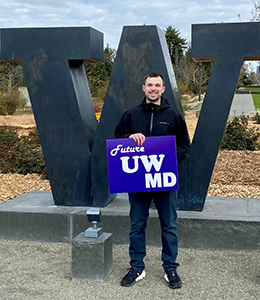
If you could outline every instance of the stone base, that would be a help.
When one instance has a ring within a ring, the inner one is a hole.
[[[179,248],[231,250],[240,250],[259,251],[260,239],[260,199],[216,197],[207,197],[203,212],[195,211],[178,211],[177,228],[178,226]],[[51,192],[47,191],[31,191],[31,192],[4,203],[0,204],[0,240],[16,240],[46,242],[58,242],[71,243],[73,238],[86,229],[89,224],[86,218],[86,212],[90,207],[55,206]],[[104,232],[108,232],[113,234],[113,244],[121,245],[129,243],[130,220],[129,215],[130,207],[127,194],[118,194],[117,198],[102,209],[102,228]],[[161,247],[161,233],[157,210],[152,208],[149,213],[146,240],[148,245]]]
[[[82,232],[72,240],[72,279],[75,280],[102,281],[104,281],[109,274],[113,268],[112,241],[112,233],[103,233],[100,237],[96,238],[84,238],[84,232]]]

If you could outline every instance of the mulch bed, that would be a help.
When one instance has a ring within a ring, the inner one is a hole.
[[[216,162],[214,170],[208,192],[208,196],[234,197],[251,198],[260,198],[260,151],[238,151],[220,150]],[[48,180],[43,180],[39,174],[30,174],[24,175],[8,173],[10,174],[0,174],[0,179],[1,183],[0,188],[0,203],[4,202],[24,194],[32,190],[50,190],[50,185]],[[0,126],[10,126],[19,128],[19,134],[27,134],[31,129],[35,127],[34,115],[30,114],[28,115],[4,116],[0,116]],[[186,114],[186,121],[191,138],[193,137],[197,122],[196,112],[188,111]],[[257,126],[252,121],[249,126]]]

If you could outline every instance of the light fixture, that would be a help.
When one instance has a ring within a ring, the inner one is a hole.
[[[102,222],[102,217],[101,210],[98,208],[90,208],[87,212],[86,214],[89,222],[92,222],[93,226],[94,227],[91,227],[86,230],[85,231],[84,236],[87,238],[98,238],[103,232],[102,228],[98,228],[98,222]]]

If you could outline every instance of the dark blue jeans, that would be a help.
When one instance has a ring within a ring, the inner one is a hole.
[[[149,214],[149,209],[153,198],[158,213],[161,226],[162,256],[163,265],[164,270],[169,270],[177,267],[180,265],[176,261],[178,253],[178,247],[177,226],[176,222],[177,216],[174,200],[174,197],[171,197],[175,191],[171,192],[168,191],[164,192],[155,192],[133,193],[129,193],[131,230],[129,235],[130,239],[129,253],[130,255],[130,266],[140,272],[141,272],[146,268],[143,260],[146,255],[146,231],[147,221]]]

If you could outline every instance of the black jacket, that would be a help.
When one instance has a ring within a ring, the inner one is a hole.
[[[153,136],[176,135],[177,153],[177,159],[179,164],[186,156],[188,150],[190,147],[190,142],[187,130],[186,124],[182,117],[178,112],[174,111],[167,100],[162,97],[161,100],[161,106],[156,105],[151,103],[147,104],[145,97],[141,104],[136,106],[129,109],[124,113],[115,130],[115,138],[126,138],[135,133],[143,133],[146,137]]]

